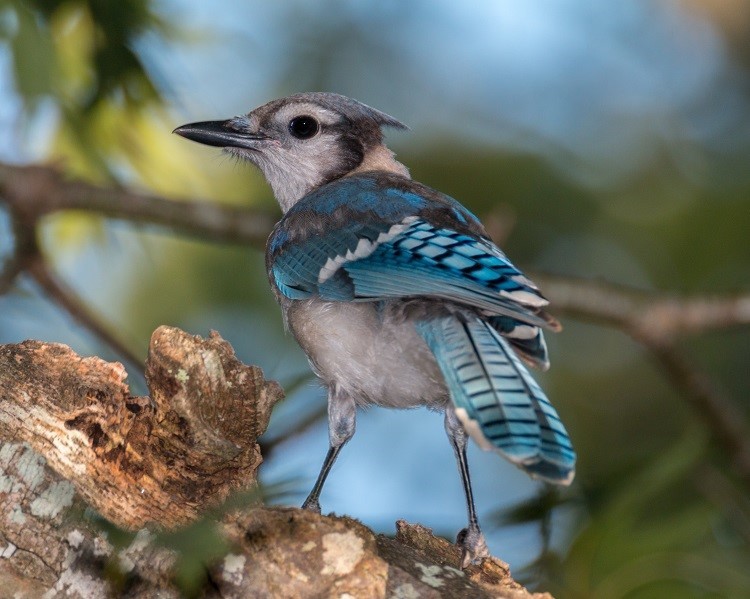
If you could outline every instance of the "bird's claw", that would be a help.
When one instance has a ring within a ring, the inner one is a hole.
[[[473,563],[477,563],[482,559],[490,556],[483,533],[477,526],[470,526],[461,530],[458,534],[456,540],[456,544],[462,549],[461,564],[461,569],[464,569]]]
[[[321,507],[318,499],[314,498],[308,497],[302,505],[302,509],[310,511],[316,513],[321,514]]]

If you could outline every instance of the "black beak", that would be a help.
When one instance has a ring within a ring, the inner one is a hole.
[[[256,150],[258,142],[268,137],[239,130],[235,127],[232,120],[224,121],[207,121],[188,124],[176,128],[173,132],[188,139],[202,144],[219,147],[232,147]]]

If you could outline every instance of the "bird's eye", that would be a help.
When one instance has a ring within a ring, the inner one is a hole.
[[[316,135],[319,130],[319,124],[317,120],[311,116],[304,115],[296,117],[289,122],[289,130],[293,136],[302,139],[308,139]]]

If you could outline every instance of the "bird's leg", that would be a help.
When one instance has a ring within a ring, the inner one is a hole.
[[[452,408],[448,407],[445,414],[445,428],[454,450],[466,498],[468,518],[468,526],[458,533],[456,541],[462,550],[461,568],[465,568],[471,563],[480,558],[488,557],[489,553],[484,536],[480,530],[476,514],[466,453],[468,436]]]
[[[319,497],[327,477],[342,447],[354,435],[356,424],[356,406],[354,400],[348,395],[343,393],[339,390],[332,388],[329,393],[328,404],[329,436],[329,449],[315,483],[302,508],[320,513]]]

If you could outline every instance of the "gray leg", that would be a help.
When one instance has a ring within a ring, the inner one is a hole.
[[[317,479],[309,495],[303,504],[302,508],[320,513],[319,497],[326,479],[342,447],[354,435],[356,424],[356,406],[352,398],[335,389],[329,390],[328,408],[329,430],[329,449]]]
[[[452,408],[448,407],[445,414],[445,428],[454,450],[466,498],[468,518],[468,526],[458,533],[456,542],[462,549],[461,567],[465,568],[471,563],[480,558],[489,556],[489,552],[483,535],[479,527],[475,509],[466,453],[468,436]]]

